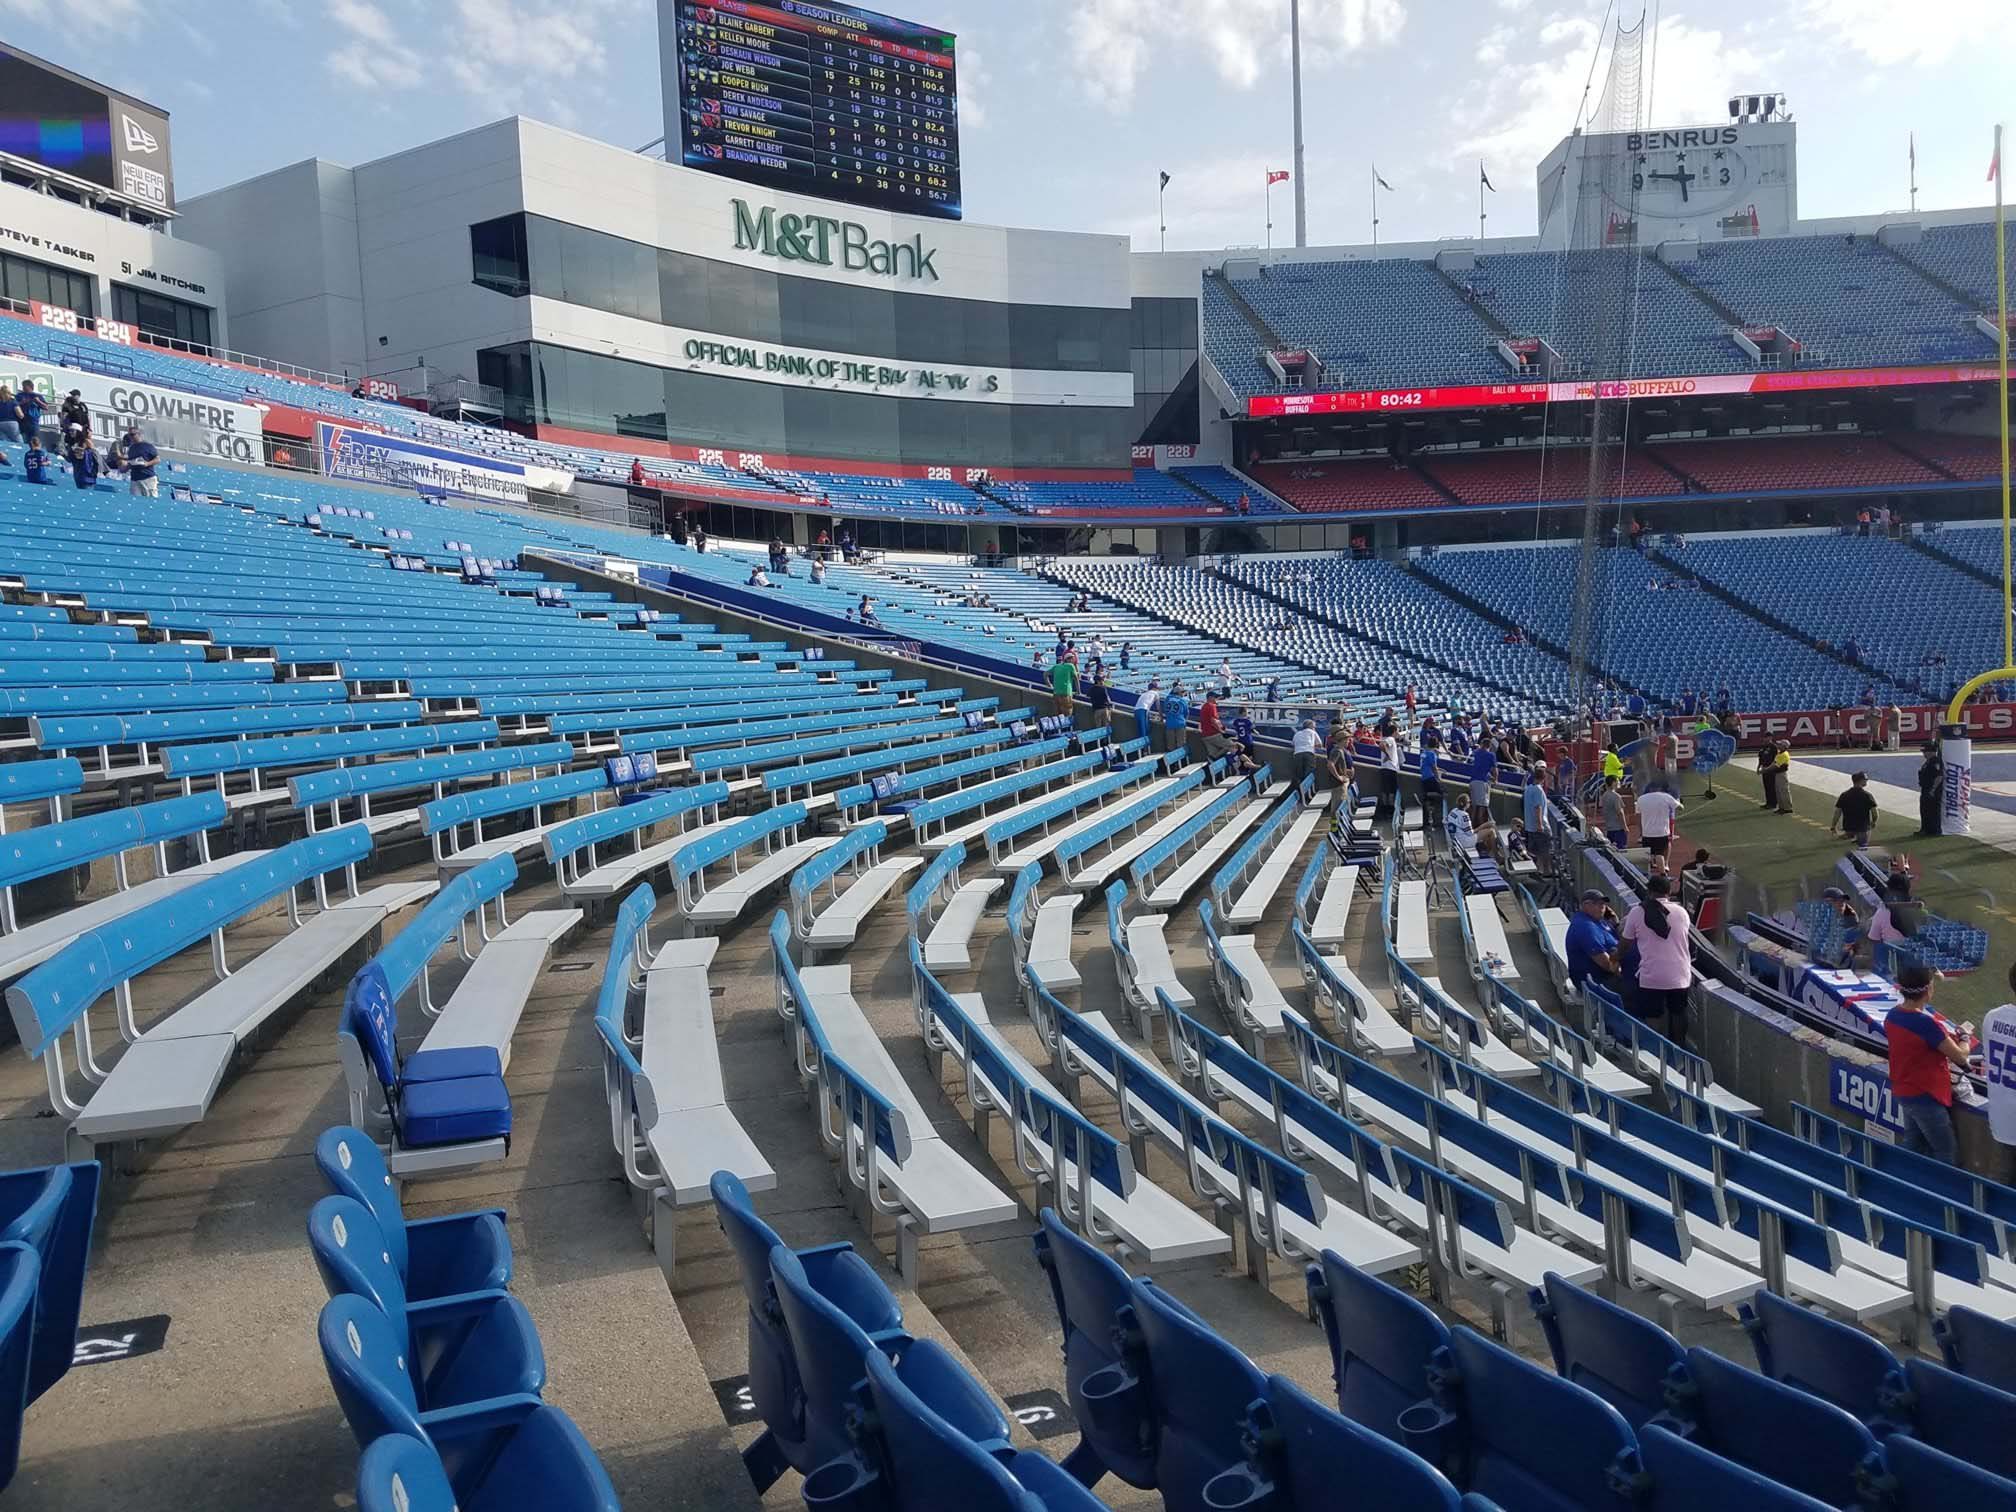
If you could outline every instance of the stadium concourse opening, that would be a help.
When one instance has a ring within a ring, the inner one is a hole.
[[[1122,237],[968,224],[955,33],[842,4],[660,1],[663,157],[515,117],[353,168],[320,160],[176,197],[165,113],[6,47],[0,192],[0,978],[15,1043],[0,1059],[0,1481],[10,1510],[548,1512],[806,1506],[837,1512],[1217,1507],[1432,1509],[2016,1506],[2016,901],[2016,671],[2010,671],[2006,249],[2000,207],[1801,221],[1785,97],[1736,95],[1726,123],[1655,117],[1656,21],[1608,23],[1561,143],[1538,165],[1532,234],[1445,242],[1139,253]]]

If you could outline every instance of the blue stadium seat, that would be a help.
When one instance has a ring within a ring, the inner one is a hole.
[[[1600,1396],[1636,1430],[1667,1412],[1669,1392],[1686,1388],[1686,1351],[1664,1328],[1583,1288],[1551,1275],[1529,1297],[1548,1341],[1558,1375]]]
[[[1627,1422],[1599,1397],[1536,1367],[1469,1328],[1457,1328],[1437,1370],[1436,1400],[1455,1415],[1453,1439],[1459,1484],[1518,1512],[1587,1512],[1628,1507],[1640,1472],[1635,1438]]]
[[[1131,1486],[1148,1490],[1155,1485],[1155,1426],[1149,1385],[1141,1374],[1140,1342],[1131,1327],[1123,1329],[1119,1321],[1133,1301],[1133,1280],[1109,1255],[1067,1227],[1052,1209],[1044,1208],[1034,1240],[1037,1261],[1048,1275],[1062,1330],[1066,1394],[1080,1427],[1081,1439],[1064,1463],[1081,1482],[1093,1486],[1108,1471]]]
[[[1394,1512],[1451,1512],[1459,1506],[1457,1491],[1439,1471],[1398,1444],[1310,1397],[1282,1375],[1269,1378],[1266,1397],[1249,1406],[1243,1437],[1248,1462],[1222,1472],[1205,1486],[1205,1506],[1214,1509],[1250,1508],[1255,1512],[1324,1512],[1343,1503]]]
[[[1739,1315],[1755,1349],[1759,1371],[1772,1379],[1815,1395],[1858,1417],[1879,1436],[1888,1429],[1882,1406],[1886,1398],[1903,1387],[1903,1367],[1889,1349],[1872,1335],[1765,1290],[1739,1308]]]
[[[344,1196],[322,1198],[309,1214],[308,1233],[314,1259],[330,1297],[357,1296],[375,1305],[402,1340],[401,1361],[416,1406],[435,1413],[501,1395],[540,1395],[546,1378],[543,1350],[535,1324],[522,1303],[505,1291],[476,1292],[427,1302],[409,1301],[370,1210]]]
[[[36,1251],[26,1243],[0,1242],[0,1491],[10,1483],[18,1465],[34,1344],[36,1297],[42,1270]]]
[[[1946,1366],[1966,1377],[2007,1392],[2016,1393],[2016,1325],[2004,1323],[1972,1309],[1956,1307],[1948,1310],[1934,1325]]]
[[[1007,1441],[1008,1427],[984,1389],[935,1341],[921,1340],[908,1345],[900,1368],[877,1350],[866,1354],[859,1453],[821,1467],[807,1478],[801,1491],[806,1507],[824,1512],[937,1512],[948,1507],[975,1512],[1098,1512],[1104,1504],[1043,1454],[1015,1449]]]
[[[1706,1509],[1724,1508],[1731,1512],[1828,1512],[1830,1505],[1787,1487],[1694,1444],[1666,1428],[1653,1423],[1639,1432],[1639,1444],[1647,1485],[1647,1496],[1637,1504],[1642,1512],[1702,1512]]]
[[[1329,1341],[1339,1408],[1346,1417],[1439,1463],[1444,1449],[1434,1423],[1447,1417],[1427,1405],[1432,1394],[1428,1365],[1433,1354],[1449,1345],[1449,1330],[1433,1312],[1410,1295],[1350,1264],[1331,1251],[1306,1272],[1309,1302]],[[1400,1416],[1411,1411],[1408,1429],[1403,1429]]]
[[[1884,1454],[1898,1512],[1950,1512],[1963,1507],[1969,1512],[2016,1512],[2016,1481],[1998,1476],[1906,1435],[1892,1435],[1884,1441]]]
[[[1853,1506],[1867,1477],[1881,1472],[1878,1442],[1858,1419],[1821,1398],[1775,1381],[1698,1347],[1688,1352],[1687,1373],[1691,1388],[1683,1398],[1676,1393],[1676,1416],[1683,1416],[1693,1443],[1832,1506]]]
[[[409,1300],[426,1301],[465,1293],[509,1288],[512,1275],[512,1254],[502,1209],[489,1209],[420,1220],[405,1218],[398,1188],[376,1144],[358,1128],[339,1124],[319,1135],[314,1151],[318,1168],[333,1191],[361,1203],[373,1214]]]
[[[749,1375],[752,1400],[766,1431],[744,1451],[744,1460],[759,1489],[766,1489],[787,1467],[808,1471],[820,1463],[808,1442],[805,1394],[771,1269],[771,1254],[783,1245],[779,1236],[756,1215],[746,1187],[736,1176],[720,1171],[709,1186],[718,1223],[734,1255],[747,1306]],[[871,1340],[903,1339],[901,1307],[873,1269],[848,1243],[837,1243],[796,1251],[799,1267],[810,1285]]]
[[[2016,1396],[1914,1357],[1904,1364],[1904,1389],[1887,1401],[1887,1416],[1917,1440],[1997,1476],[2016,1481],[2016,1400]]]
[[[906,1333],[886,1331],[872,1336],[844,1310],[815,1288],[802,1262],[782,1243],[771,1250],[770,1265],[777,1304],[803,1393],[801,1470],[809,1474],[830,1461],[848,1457],[854,1446],[849,1424],[856,1385],[864,1378],[866,1355],[877,1351],[893,1355],[900,1366],[912,1341]]]
[[[478,1473],[473,1469],[459,1488],[451,1485],[441,1456],[431,1443],[399,1432],[378,1438],[362,1455],[358,1478],[358,1512],[517,1512],[530,1507],[542,1512],[619,1512],[618,1498],[597,1456],[575,1425],[560,1409],[541,1404],[517,1402],[506,1409],[512,1420],[510,1430]]]
[[[1241,1440],[1247,1405],[1266,1395],[1267,1377],[1196,1315],[1152,1282],[1135,1281],[1132,1318],[1140,1333],[1156,1428],[1155,1483],[1169,1512],[1204,1512],[1210,1505],[1203,1488],[1215,1477],[1245,1461]]]
[[[26,1380],[27,1402],[32,1404],[68,1372],[72,1364],[102,1178],[100,1163],[94,1161],[0,1172],[0,1243],[21,1243],[35,1252],[39,1267],[33,1315],[32,1347]]]
[[[356,1040],[385,1097],[400,1145],[408,1149],[460,1144],[510,1135],[511,1109],[497,1051],[486,1047],[422,1051],[401,1061],[397,1046],[393,999],[382,967],[373,963],[352,979],[344,1005],[343,1030]]]

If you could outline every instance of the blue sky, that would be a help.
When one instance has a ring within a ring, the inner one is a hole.
[[[356,164],[511,113],[531,114],[633,148],[660,134],[654,0],[214,0],[180,8],[133,0],[0,0],[0,39],[164,105],[172,112],[179,192],[188,195],[311,156]],[[1261,242],[1264,170],[1291,166],[1285,0],[923,0],[885,6],[960,34],[965,203],[971,220],[1126,233],[1154,245],[1156,172],[1170,171],[1170,246],[1213,247]],[[1501,192],[1489,204],[1494,235],[1534,229],[1533,164],[1573,121],[1605,4],[1593,0],[1303,0],[1311,242],[1365,240],[1371,163],[1395,186],[1381,202],[1383,239],[1426,239],[1474,232],[1479,157]],[[1908,204],[1907,133],[1917,131],[1921,208],[1990,204],[1985,177],[1995,116],[2016,116],[2016,4],[1998,0],[1651,0],[1659,26],[1651,115],[1666,125],[1725,119],[1728,93],[1782,90],[1801,124],[1800,213],[1816,216],[1897,210]],[[1276,190],[1276,239],[1292,240],[1292,197]]]

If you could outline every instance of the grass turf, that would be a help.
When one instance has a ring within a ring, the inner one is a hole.
[[[1715,774],[1718,799],[1703,801],[1696,781],[1687,781],[1675,855],[1685,858],[1700,846],[1737,870],[1732,918],[1739,922],[1746,911],[1775,912],[1840,881],[1836,866],[1847,847],[1840,836],[1828,834],[1831,803],[1819,793],[1795,787],[1793,816],[1764,812],[1759,777],[1740,761]],[[1933,912],[1985,929],[1991,941],[1984,967],[1938,984],[1935,1004],[1951,1018],[1973,1020],[2012,997],[2006,974],[2016,955],[2016,857],[1969,837],[1912,838],[1917,813],[1879,813],[1871,852],[1901,851],[1915,864],[1919,895]]]

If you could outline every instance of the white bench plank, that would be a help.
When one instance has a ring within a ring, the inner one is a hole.
[[[1054,894],[1040,903],[1026,954],[1027,963],[1053,993],[1082,986],[1082,978],[1071,960],[1071,941],[1075,910],[1082,900],[1081,894]]]
[[[524,915],[481,948],[423,1041],[421,1050],[485,1047],[497,1050],[504,1069],[509,1067],[513,1034],[531,991],[554,944],[582,920],[579,909],[532,912]]]
[[[1142,900],[1147,907],[1159,909],[1174,908],[1238,843],[1242,835],[1264,816],[1266,805],[1264,799],[1252,799],[1233,813],[1208,839],[1171,874],[1159,882]]]
[[[986,830],[1003,821],[1017,819],[1050,801],[1090,786],[1111,774],[1102,770],[1095,770],[1089,775],[1063,786],[1044,790],[1009,807],[986,814],[957,828],[936,835],[919,838],[919,848],[927,852],[942,851],[955,843],[970,842],[983,838]]]
[[[1286,1032],[1282,1012],[1290,1006],[1266,963],[1260,957],[1255,938],[1250,935],[1232,935],[1219,938],[1225,964],[1236,973],[1243,986],[1228,984],[1236,1000],[1227,1005],[1255,1035],[1276,1036]]]
[[[869,869],[815,917],[808,935],[808,943],[816,948],[852,945],[866,916],[911,873],[924,865],[922,858],[913,856],[884,861]]]
[[[669,942],[659,953],[646,977],[640,1061],[649,1093],[640,1096],[640,1115],[652,1118],[643,1132],[676,1207],[709,1201],[709,1183],[716,1170],[731,1170],[753,1191],[775,1189],[776,1174],[726,1104],[707,967],[719,942],[711,939]]]
[[[1099,888],[1126,869],[1136,857],[1179,830],[1220,796],[1217,792],[1206,789],[1198,792],[1175,810],[1161,817],[1154,826],[1131,837],[1120,846],[1087,866],[1066,877],[1072,886],[1090,890]]]
[[[947,904],[925,940],[923,948],[926,965],[934,970],[962,970],[971,968],[970,943],[988,903],[1006,884],[1002,878],[987,878],[964,883]]]
[[[1359,890],[1360,867],[1338,861],[1325,880],[1313,923],[1308,932],[1312,941],[1321,948],[1342,946],[1344,941],[1352,904]]]
[[[1020,849],[1000,858],[994,865],[1011,876],[1030,863],[1046,860],[1065,842],[1096,827],[1110,817],[1113,811],[1143,799],[1163,794],[1176,785],[1177,778],[1165,777],[1120,789],[1106,796],[1105,800],[1078,817],[1064,829],[1052,831],[1026,843]]]
[[[766,889],[788,879],[790,873],[837,842],[838,836],[810,838],[779,847],[707,888],[698,901],[685,910],[686,917],[695,923],[726,923],[738,918],[745,907]]]
[[[1178,979],[1164,931],[1168,920],[1165,914],[1147,913],[1130,920],[1125,927],[1125,942],[1136,966],[1132,985],[1123,981],[1122,987],[1144,1012],[1156,1009],[1156,990],[1164,991],[1179,1010],[1193,1013],[1196,1006],[1194,995]]]
[[[1513,962],[1502,918],[1497,909],[1495,899],[1488,894],[1470,894],[1462,900],[1470,927],[1470,936],[1478,958],[1477,965],[1481,971],[1486,962],[1496,960],[1491,973],[1501,980],[1516,981],[1519,974]]]
[[[1349,1005],[1341,1005],[1340,1018],[1345,1014],[1351,1015],[1346,1031],[1356,1044],[1376,1055],[1399,1055],[1412,1053],[1414,1037],[1356,975],[1342,956],[1325,956],[1325,961],[1362,1006],[1363,1014],[1354,1013]]]
[[[1394,931],[1395,950],[1402,961],[1412,964],[1432,961],[1434,957],[1430,937],[1427,907],[1427,882],[1420,880],[1404,880],[1399,882],[1396,891]]]
[[[117,920],[137,910],[160,901],[205,878],[223,874],[241,863],[269,854],[264,850],[248,850],[139,883],[132,887],[83,902],[0,937],[0,980],[16,976],[49,958],[85,931]]]

